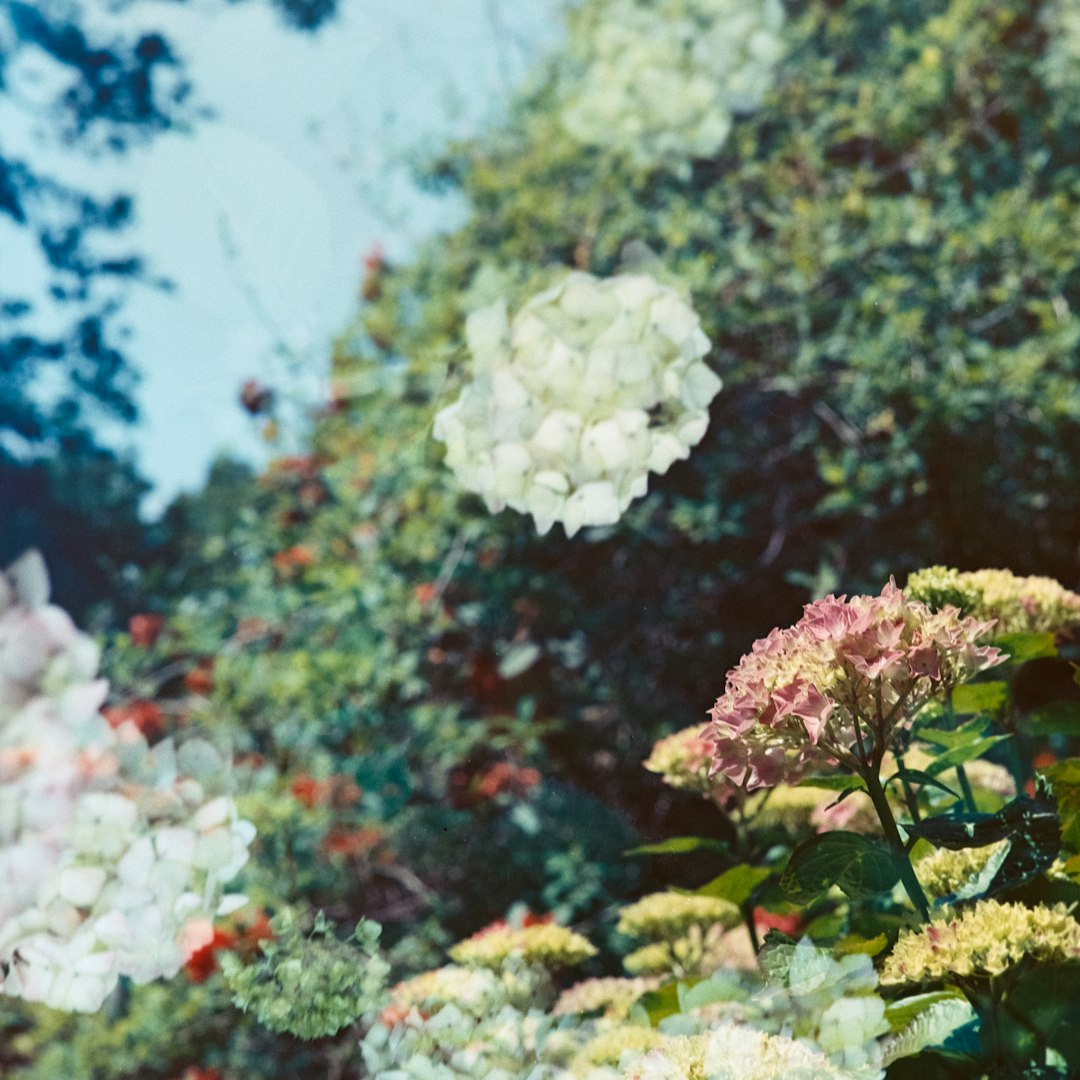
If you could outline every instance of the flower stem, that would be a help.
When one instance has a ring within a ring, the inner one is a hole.
[[[880,820],[886,839],[893,851],[897,861],[901,880],[908,895],[924,922],[929,920],[929,905],[924,892],[915,874],[908,852],[900,835],[897,825],[877,771],[873,769],[867,769],[862,775],[869,795]]]
[[[974,813],[977,809],[972,789],[963,765],[961,764],[956,767],[957,777],[962,794],[964,798],[965,807],[968,812]]]

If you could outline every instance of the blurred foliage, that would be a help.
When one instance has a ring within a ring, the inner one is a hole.
[[[223,462],[201,497],[182,500],[166,519],[161,561],[146,580],[167,620],[159,635],[119,634],[108,657],[121,708],[153,699],[172,725],[201,723],[234,743],[245,812],[260,828],[255,858],[241,883],[258,906],[318,906],[339,923],[378,920],[398,973],[437,963],[443,945],[502,915],[514,900],[610,934],[612,902],[678,873],[665,855],[644,871],[620,854],[643,838],[690,834],[730,840],[730,827],[702,801],[668,790],[639,766],[657,735],[701,719],[729,668],[755,637],[794,621],[803,601],[834,589],[877,592],[887,577],[929,564],[1006,566],[1076,584],[1080,521],[1080,243],[1080,184],[1073,153],[1080,137],[1080,86],[1046,82],[1044,5],[1024,0],[817,0],[788,4],[790,55],[765,106],[738,124],[722,153],[680,180],[574,144],[558,124],[555,59],[520,98],[504,128],[451,148],[425,170],[426,184],[459,189],[473,206],[469,221],[403,266],[370,266],[361,311],[334,348],[331,398],[316,416],[307,453],[280,459],[259,477]],[[565,265],[611,274],[644,251],[655,257],[656,272],[688,288],[714,346],[711,362],[724,379],[706,438],[613,527],[538,540],[527,520],[508,513],[492,518],[443,471],[429,425],[468,371],[461,326],[468,310],[505,293],[516,306]],[[227,1007],[218,975],[203,984],[136,988],[106,1017],[74,1019],[11,1011],[12,1045],[35,1062],[12,1076],[179,1077],[188,1064],[234,1078],[356,1076],[355,1042],[328,1040],[305,1047],[257,1028]],[[143,1062],[130,1040],[157,1023]],[[814,925],[838,933],[831,909]]]
[[[97,155],[118,154],[167,130],[186,130],[198,113],[181,61],[161,31],[133,31],[124,16],[140,5],[134,0],[95,6],[76,0],[0,0],[0,90],[12,126],[0,134],[0,226],[11,242],[22,271],[0,280],[0,497],[6,516],[0,531],[0,559],[6,563],[32,543],[42,549],[54,570],[56,597],[79,614],[93,602],[115,597],[123,567],[144,564],[149,546],[137,527],[138,502],[146,488],[130,461],[104,447],[93,433],[103,423],[132,423],[137,375],[125,353],[122,308],[132,286],[166,287],[137,254],[118,248],[118,239],[132,220],[136,207],[129,193],[101,194],[68,177]],[[272,0],[287,26],[313,31],[335,12],[335,0]],[[113,520],[116,534],[109,537],[104,521]]]

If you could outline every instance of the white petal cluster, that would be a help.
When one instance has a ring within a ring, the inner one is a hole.
[[[473,360],[473,379],[455,402],[435,415],[434,437],[446,443],[446,461],[464,487],[483,496],[493,514],[507,506],[533,516],[541,535],[559,520],[570,537],[584,526],[615,524],[634,498],[646,494],[649,472],[664,473],[676,460],[685,459],[707,430],[709,405],[722,383],[702,360],[710,345],[693,310],[674,290],[645,275],[621,275],[606,280],[575,271],[557,286],[532,298],[511,321],[504,302],[476,311],[467,320],[466,333]]]
[[[141,982],[176,973],[191,951],[203,944],[213,915],[235,908],[243,898],[223,896],[222,886],[245,863],[253,828],[239,819],[229,791],[229,764],[206,742],[192,740],[179,747],[167,740],[151,748],[131,721],[114,731],[99,713],[108,685],[97,677],[98,649],[59,608],[48,604],[48,579],[41,557],[31,552],[0,578],[0,991],[67,1010],[96,1011],[122,975]]]
[[[624,1073],[624,1080],[796,1080],[844,1080],[849,1075],[833,1066],[818,1050],[783,1035],[772,1035],[743,1026],[721,1025],[702,1036],[672,1037],[666,1045],[651,1051],[629,1066]]]
[[[781,35],[784,17],[780,0],[593,0],[577,15],[571,50],[579,62],[564,91],[563,127],[582,144],[624,151],[641,167],[685,168],[690,159],[713,157],[729,136],[734,115],[752,111],[760,105],[773,80],[775,68],[785,49]]]

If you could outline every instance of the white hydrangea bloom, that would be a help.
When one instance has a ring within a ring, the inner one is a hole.
[[[456,401],[435,416],[434,436],[447,444],[446,461],[464,487],[483,496],[492,513],[508,507],[533,516],[541,535],[559,520],[569,537],[585,526],[614,524],[634,499],[646,494],[649,472],[663,473],[702,439],[709,423],[708,408],[722,382],[702,360],[710,345],[693,310],[674,290],[645,275],[624,275],[603,279],[575,271],[557,286],[532,298],[511,321],[503,302],[477,311],[467,319],[466,333],[473,360],[473,380]]]
[[[782,1035],[773,1035],[747,1027],[722,1023],[704,1035],[670,1038],[667,1044],[636,1058],[631,1054],[624,1071],[624,1080],[692,1080],[699,1077],[703,1080],[845,1080],[848,1074],[832,1065],[819,1050]]]
[[[208,743],[193,740],[178,748],[169,740],[151,748],[131,721],[114,731],[99,712],[108,687],[97,675],[98,649],[59,608],[48,604],[48,578],[40,556],[31,552],[0,577],[0,967],[2,992],[67,1010],[96,1011],[123,974],[140,983],[177,972],[215,914],[236,906],[239,898],[223,896],[223,886],[245,862],[254,828],[239,819],[229,791],[229,765]]]
[[[1040,62],[1040,72],[1046,83],[1055,90],[1069,89],[1074,90],[1080,85],[1080,12],[1080,4],[1075,0],[1053,0],[1042,8],[1040,19],[1047,41],[1046,51]]]
[[[760,105],[773,80],[774,71],[785,49],[780,33],[785,19],[780,0],[591,0],[576,17],[571,47],[571,71],[564,92],[562,122],[568,133],[583,144],[627,151],[639,166],[685,168],[690,158],[713,156],[726,141],[735,115],[752,111]]]

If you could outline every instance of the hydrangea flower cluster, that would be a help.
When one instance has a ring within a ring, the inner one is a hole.
[[[710,347],[693,309],[673,290],[640,273],[603,279],[575,271],[558,285],[532,298],[511,321],[504,302],[471,313],[465,331],[473,360],[473,379],[455,402],[436,414],[434,437],[446,443],[446,461],[464,487],[482,496],[493,514],[506,506],[532,515],[541,535],[561,521],[569,537],[585,526],[614,524],[634,499],[646,494],[649,472],[663,473],[702,439],[709,423],[708,407],[722,383],[701,360]]]
[[[883,966],[881,976],[882,984],[915,984],[999,976],[1028,957],[1047,963],[1080,961],[1080,925],[1065,904],[1028,906],[983,899],[957,916],[934,920],[917,932],[903,931]]]
[[[778,0],[596,0],[579,13],[573,41],[580,72],[567,87],[561,117],[565,130],[581,144],[627,152],[639,167],[685,168],[690,159],[713,157],[728,139],[734,115],[756,110],[772,84],[776,66],[783,54],[783,9]]]
[[[176,974],[188,956],[212,937],[211,919],[243,904],[243,897],[223,896],[223,886],[244,864],[254,829],[238,817],[230,792],[228,763],[206,742],[194,739],[177,747],[170,739],[151,747],[131,720],[112,729],[100,712],[108,684],[97,676],[98,649],[60,609],[48,603],[49,582],[41,556],[30,552],[0,577],[0,965],[3,993],[69,1010],[95,1011],[124,975],[139,983]]]
[[[953,850],[946,848],[936,849],[917,861],[914,868],[919,881],[930,898],[938,900],[964,893],[975,884],[979,883],[984,874],[995,871],[1007,853],[1010,841],[1004,840],[980,847],[964,848]]]
[[[726,900],[720,898],[667,891],[648,895],[622,909],[617,926],[618,932],[634,937],[668,939],[679,937],[695,926],[705,928],[718,924],[727,929],[741,922],[741,914],[737,906]]]
[[[738,789],[727,783],[724,777],[710,778],[712,744],[707,736],[708,724],[697,724],[676,732],[657,741],[654,745],[649,757],[643,764],[646,769],[660,775],[663,781],[672,788],[714,796],[719,801],[723,801],[726,794],[734,794]]]
[[[335,1034],[368,1010],[384,991],[389,965],[377,951],[381,928],[368,920],[361,920],[347,943],[334,937],[334,925],[319,912],[309,933],[305,933],[292,913],[285,910],[271,921],[272,936],[260,943],[261,956],[253,963],[245,964],[233,953],[224,954],[221,966],[238,1008],[255,1013],[260,1022],[275,1031],[286,1032],[308,1040]]]
[[[552,1011],[554,1015],[584,1015],[602,1013],[605,1019],[621,1020],[626,1018],[635,1001],[648,991],[656,989],[660,984],[657,978],[634,978],[605,977],[586,979],[570,987],[561,993]]]
[[[773,630],[728,674],[725,692],[711,709],[715,769],[749,790],[799,778],[811,767],[841,761],[856,772],[874,756],[879,763],[893,736],[928,702],[945,695],[956,685],[1005,659],[997,648],[979,644],[991,627],[948,607],[936,613],[922,603],[910,601],[891,581],[879,596],[829,597],[806,606],[801,620],[794,627]]]
[[[751,1028],[724,1024],[703,1035],[678,1037],[671,1035],[664,1045],[648,1052],[624,1073],[625,1080],[797,1080],[844,1080],[850,1075],[831,1065],[823,1053],[784,1035],[771,1035]]]
[[[1007,570],[991,569],[963,572],[941,566],[934,566],[916,572],[909,577],[905,590],[906,595],[936,609],[949,605],[959,608],[965,614],[981,620],[994,620],[994,635],[1016,633],[1062,633],[1080,626],[1080,595],[1065,588],[1053,578],[1038,576],[1018,576]]]
[[[573,966],[596,954],[596,948],[583,936],[552,922],[544,922],[520,927],[498,923],[457,944],[448,953],[457,964],[499,969],[511,958],[526,965],[538,965],[546,968],[567,967]]]

